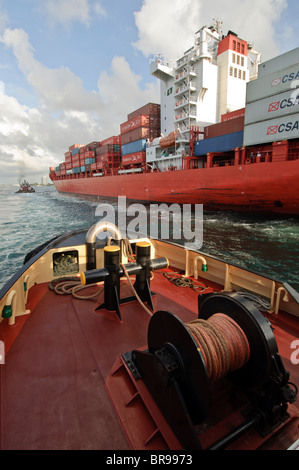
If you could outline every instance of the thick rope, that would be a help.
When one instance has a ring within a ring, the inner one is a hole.
[[[91,284],[87,286],[82,286],[80,279],[75,277],[70,277],[68,278],[62,278],[52,281],[49,285],[49,290],[54,290],[56,294],[61,295],[71,294],[75,298],[82,300],[87,300],[92,299],[99,295],[103,290],[103,286],[101,289],[94,293],[86,296],[78,295],[77,292],[92,287],[99,286],[100,283]]]
[[[167,279],[172,283],[178,287],[182,287],[183,288],[188,287],[200,293],[204,292],[207,289],[209,289],[209,286],[197,280],[186,277],[179,273],[169,272],[164,272],[164,271],[160,273],[162,273],[166,279]]]
[[[132,283],[129,275],[126,269],[124,264],[120,264],[123,269],[124,273],[131,288],[138,302],[145,311],[151,316],[153,315],[153,312],[148,308],[146,306],[142,300],[141,300],[136,291]]]
[[[216,313],[207,320],[196,320],[186,324],[187,328],[197,344],[205,362],[211,383],[214,383],[227,375],[227,373],[238,370],[246,364],[250,357],[250,348],[248,340],[244,332],[236,322],[228,316],[221,313]]]

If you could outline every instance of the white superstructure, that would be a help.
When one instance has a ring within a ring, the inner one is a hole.
[[[160,57],[156,58],[151,64],[150,68],[151,74],[160,80],[161,126],[161,133],[165,136],[177,129],[179,130],[179,136],[176,141],[177,148],[183,148],[187,153],[189,142],[189,133],[191,126],[198,126],[202,129],[207,126],[221,121],[221,115],[245,107],[246,99],[246,83],[256,77],[257,67],[260,62],[260,54],[252,49],[247,42],[241,39],[234,33],[230,31],[224,37],[220,30],[220,25],[218,21],[215,27],[204,27],[195,33],[195,41],[193,46],[189,49],[173,64]],[[148,155],[147,161],[154,162],[152,150]],[[157,149],[158,159],[162,153]]]

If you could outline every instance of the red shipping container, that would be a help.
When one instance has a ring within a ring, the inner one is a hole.
[[[161,130],[148,128],[141,127],[121,135],[121,144],[123,145],[136,141],[143,139],[152,139],[160,136],[160,131]]]
[[[98,170],[100,170],[106,167],[106,162],[98,162],[96,165]]]
[[[107,153],[113,154],[117,154],[120,153],[120,146],[118,152],[115,148],[115,145],[113,144],[106,144],[96,149],[96,155],[101,155]],[[118,145],[120,144],[115,144]]]
[[[105,162],[103,161],[108,161],[109,159],[109,154],[105,153],[107,154],[103,154],[96,157],[96,163]]]
[[[72,164],[73,163],[70,162],[66,163],[66,170],[72,169]]]
[[[69,147],[69,151],[73,150],[73,149],[82,147],[82,145],[80,144],[75,144]]]
[[[78,164],[80,163],[79,156],[77,157],[79,158],[72,159],[72,167],[76,167],[81,165]]]
[[[235,111],[228,113],[222,115],[221,118],[221,122],[224,122],[233,119],[245,116],[245,108],[242,108]]]
[[[143,127],[149,127],[149,116],[141,115],[139,115],[128,121],[120,125],[121,134],[123,134],[132,130],[136,128]]]
[[[133,164],[137,164],[145,162],[146,158],[146,152],[137,152],[137,153],[126,155],[122,157],[122,163],[124,166]]]
[[[206,139],[220,136],[237,132],[243,131],[244,129],[244,116],[237,118],[226,121],[209,126],[205,127],[204,130],[204,138]]]
[[[100,142],[96,141],[92,142],[86,145],[85,148],[86,150],[84,151],[90,151],[94,150],[98,147],[100,146]]]
[[[149,116],[149,122],[150,120],[149,126],[150,128],[155,129],[160,129],[161,124],[160,123],[160,116]]]
[[[158,104],[153,103],[149,103],[145,105],[129,114],[128,115],[128,120],[130,120],[139,115],[144,114],[142,115],[160,116],[160,105]]]
[[[96,163],[92,163],[90,166],[91,170],[96,170],[97,168],[97,164]]]
[[[71,151],[69,151],[65,153],[65,157],[66,159],[72,156]]]
[[[140,127],[147,127],[156,129],[160,128],[160,117],[156,116],[142,115],[138,115],[132,119],[127,121],[120,126],[121,132],[121,134],[123,134],[130,131]]]
[[[84,156],[86,158],[94,158],[95,156],[95,150],[91,150],[93,151],[85,151]]]
[[[117,136],[113,136],[104,140],[100,142],[100,146],[109,145],[120,145],[120,137],[119,135]]]

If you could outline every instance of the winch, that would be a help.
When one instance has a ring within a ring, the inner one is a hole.
[[[178,317],[167,311],[157,311],[151,318],[148,328],[148,350],[132,350],[123,356],[135,379],[143,381],[178,440],[184,449],[202,449],[196,428],[208,418],[214,389],[227,381],[232,388],[246,396],[246,405],[243,410],[244,421],[208,448],[221,449],[225,448],[249,430],[255,428],[263,437],[288,418],[288,403],[293,403],[296,399],[296,393],[289,384],[289,372],[285,370],[270,323],[252,302],[237,293],[223,292],[199,296],[198,318],[194,321],[184,324]]]

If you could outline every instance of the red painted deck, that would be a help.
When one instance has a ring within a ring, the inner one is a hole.
[[[7,339],[21,330],[7,354],[5,365],[0,366],[1,389],[1,449],[54,449],[94,449],[117,450],[134,448],[134,439],[122,429],[114,406],[107,392],[106,382],[120,355],[134,349],[147,347],[147,329],[150,317],[136,302],[121,305],[122,321],[113,313],[103,310],[95,312],[95,308],[101,303],[101,296],[95,300],[78,300],[70,296],[57,296],[44,284],[34,286],[29,293],[28,308],[32,309],[25,322],[19,318],[15,327],[8,327],[4,320],[0,327],[0,339]],[[175,287],[160,274],[156,273],[150,288],[157,294],[153,297],[155,309],[165,309],[179,316],[185,323],[197,317],[197,293],[189,289]],[[295,321],[280,316],[271,318],[281,355],[287,368],[292,371],[291,380],[299,385],[299,366],[290,362],[290,344],[299,334]],[[292,419],[274,444],[278,448],[299,438],[299,421],[298,408],[291,406]],[[259,446],[264,442],[253,434],[252,442]],[[122,389],[116,389],[119,402],[123,400]],[[161,446],[161,440],[154,439],[150,445]],[[208,445],[210,437],[207,432],[202,441]],[[122,296],[132,295],[126,288],[122,291]],[[146,432],[151,433],[152,422],[148,422]],[[136,429],[136,435],[144,431],[144,427],[140,430]]]

